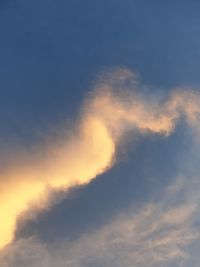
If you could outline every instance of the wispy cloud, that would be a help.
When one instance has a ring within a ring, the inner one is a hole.
[[[35,207],[41,209],[48,205],[48,197],[43,197],[46,187],[56,188],[63,188],[67,190],[71,187],[88,183],[98,175],[104,172],[114,164],[115,154],[119,144],[124,135],[131,130],[136,130],[143,134],[149,132],[168,135],[174,130],[177,121],[181,118],[185,118],[189,125],[193,127],[198,127],[198,119],[200,112],[200,94],[191,90],[178,89],[174,91],[168,96],[162,99],[147,96],[139,91],[134,73],[125,69],[119,69],[98,82],[93,94],[86,100],[78,122],[71,131],[71,133],[63,136],[58,140],[53,140],[45,146],[39,146],[27,155],[18,156],[14,162],[8,163],[7,168],[0,171],[0,211],[1,220],[0,247],[2,248],[13,240],[17,219],[21,213],[34,207],[30,203],[35,203]],[[157,240],[157,244],[168,242],[165,238]],[[180,233],[176,231],[173,235],[178,239],[182,232]]]
[[[147,267],[154,266],[170,266],[171,263],[178,263],[179,266],[184,266],[190,258],[188,251],[188,247],[197,239],[199,239],[199,233],[193,224],[195,216],[195,212],[197,212],[197,205],[194,201],[188,202],[185,194],[174,192],[169,186],[161,198],[155,202],[153,201],[145,205],[138,211],[134,209],[129,209],[122,214],[118,215],[109,223],[93,232],[84,235],[78,240],[71,242],[67,242],[60,244],[44,244],[35,238],[21,239],[15,242],[2,251],[0,257],[1,267],[22,267],[29,266],[58,267],[103,266],[113,266],[118,267],[124,266],[128,267],[137,266]],[[183,200],[179,203],[180,198]]]

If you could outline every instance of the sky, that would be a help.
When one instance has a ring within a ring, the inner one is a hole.
[[[199,178],[200,144],[200,27],[200,3],[196,0],[171,0],[167,1],[151,0],[56,0],[1,0],[0,8],[0,267],[190,267],[199,267],[200,231],[200,182]]]

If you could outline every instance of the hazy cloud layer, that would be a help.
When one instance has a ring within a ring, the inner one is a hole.
[[[144,267],[153,266],[170,266],[171,263],[178,264],[177,266],[186,266],[191,257],[189,250],[191,244],[198,239],[200,233],[198,228],[194,226],[194,221],[198,207],[197,195],[194,189],[189,193],[190,197],[189,201],[187,188],[183,178],[179,178],[171,187],[167,188],[162,198],[158,199],[157,202],[152,202],[145,205],[138,211],[130,209],[114,218],[111,222],[97,230],[88,234],[73,242],[65,242],[61,244],[43,244],[37,238],[33,237],[18,240],[6,248],[1,252],[0,261],[2,267],[22,267],[29,266],[54,267],[109,266],[127,266],[125,267],[140,266]]]

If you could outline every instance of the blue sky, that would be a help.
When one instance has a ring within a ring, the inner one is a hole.
[[[4,126],[3,130],[4,136],[8,137],[8,132],[13,132],[29,139],[32,134],[32,128],[39,125],[43,128],[53,121],[62,120],[67,114],[76,113],[83,98],[92,85],[97,75],[104,69],[123,66],[133,69],[139,73],[143,82],[149,85],[168,90],[175,86],[197,86],[200,82],[198,72],[200,55],[198,50],[199,42],[199,1],[170,1],[166,3],[158,1],[124,1],[123,4],[119,1],[89,1],[85,2],[79,1],[34,1],[20,1],[2,1],[0,10],[1,36],[0,49],[1,63],[0,67],[1,73],[1,122]],[[22,127],[28,123],[30,127]]]
[[[45,184],[45,192],[49,191],[45,204],[38,208],[41,195],[31,199],[32,203],[17,216],[12,240],[0,253],[0,264],[4,267],[47,266],[72,267],[117,267],[198,266],[199,232],[198,204],[199,176],[199,133],[198,124],[199,120],[200,56],[200,2],[193,0],[172,1],[144,0],[88,0],[84,1],[78,0],[34,0],[5,0],[0,2],[0,146],[0,194],[4,211],[4,189],[3,185],[7,183],[8,198],[18,198],[18,191],[12,193],[13,185],[10,181],[16,181],[16,186],[20,191],[21,180],[25,179],[30,188],[35,175],[57,175],[52,166],[59,172],[55,155],[60,156],[66,143],[66,157],[70,157],[65,166],[76,169],[75,159],[83,159],[86,169],[95,164],[101,152],[101,129],[96,128],[91,138],[94,142],[95,152],[91,164],[88,159],[93,152],[92,147],[81,143],[82,123],[92,115],[102,120],[111,135],[116,150],[109,161],[86,182],[71,182],[69,188],[62,185],[56,187],[52,181]],[[122,123],[117,112],[120,106],[127,115],[121,120],[128,121],[128,125]],[[160,114],[169,122],[168,128],[162,127],[163,121],[158,118]],[[111,101],[104,91],[106,85],[111,91]],[[50,170],[39,173],[47,164]],[[13,208],[5,205],[7,215]],[[130,98],[125,95],[121,92],[131,92]],[[171,107],[177,98],[178,107]],[[137,118],[128,118],[131,111]],[[93,106],[97,102],[100,106],[100,110]],[[142,111],[142,116],[137,109],[137,103]],[[102,101],[108,101],[108,106],[102,105]],[[59,153],[49,157],[52,151]],[[129,101],[134,102],[131,110]],[[96,90],[104,93],[95,94]],[[67,175],[75,173],[70,170]]]

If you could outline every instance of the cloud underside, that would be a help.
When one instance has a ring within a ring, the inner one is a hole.
[[[73,129],[67,130],[61,130],[62,134],[56,140],[52,140],[47,144],[33,149],[29,154],[16,151],[16,159],[8,163],[4,169],[0,170],[0,215],[1,219],[0,242],[1,251],[0,256],[0,265],[4,267],[47,266],[74,267],[84,266],[88,267],[93,266],[160,266],[174,261],[184,264],[188,258],[187,247],[198,238],[197,229],[192,225],[198,208],[198,186],[192,187],[189,199],[186,193],[188,184],[184,178],[180,178],[180,184],[167,190],[161,199],[159,204],[152,202],[145,205],[140,211],[130,210],[118,216],[111,222],[100,229],[81,237],[78,241],[69,242],[56,247],[44,244],[34,237],[13,241],[17,220],[21,214],[33,209],[41,211],[50,205],[50,200],[45,192],[49,186],[52,190],[60,188],[67,190],[78,185],[87,184],[98,175],[106,171],[114,165],[118,147],[126,137],[127,133],[138,134],[150,133],[168,136],[174,131],[178,121],[184,119],[188,126],[193,130],[196,139],[199,135],[200,94],[190,89],[176,89],[167,96],[150,95],[140,90],[134,73],[126,69],[120,69],[99,80],[93,92],[85,102],[81,112],[80,117]],[[190,181],[198,181],[198,177],[196,177]]]
[[[127,267],[138,266],[144,267],[157,266],[169,266],[173,263],[184,266],[190,258],[187,248],[196,240],[200,237],[192,221],[197,209],[195,201],[189,201],[182,195],[183,191],[180,190],[182,201],[177,206],[177,193],[175,197],[173,188],[168,187],[160,203],[149,203],[145,205],[138,211],[131,209],[117,216],[109,223],[98,229],[93,232],[83,235],[80,239],[72,242],[65,242],[61,244],[44,244],[35,237],[31,237],[26,239],[20,239],[12,244],[2,251],[0,258],[1,267],[24,267],[29,266],[34,267],[38,266],[45,267],[87,267],[98,266],[119,267],[123,266]]]

